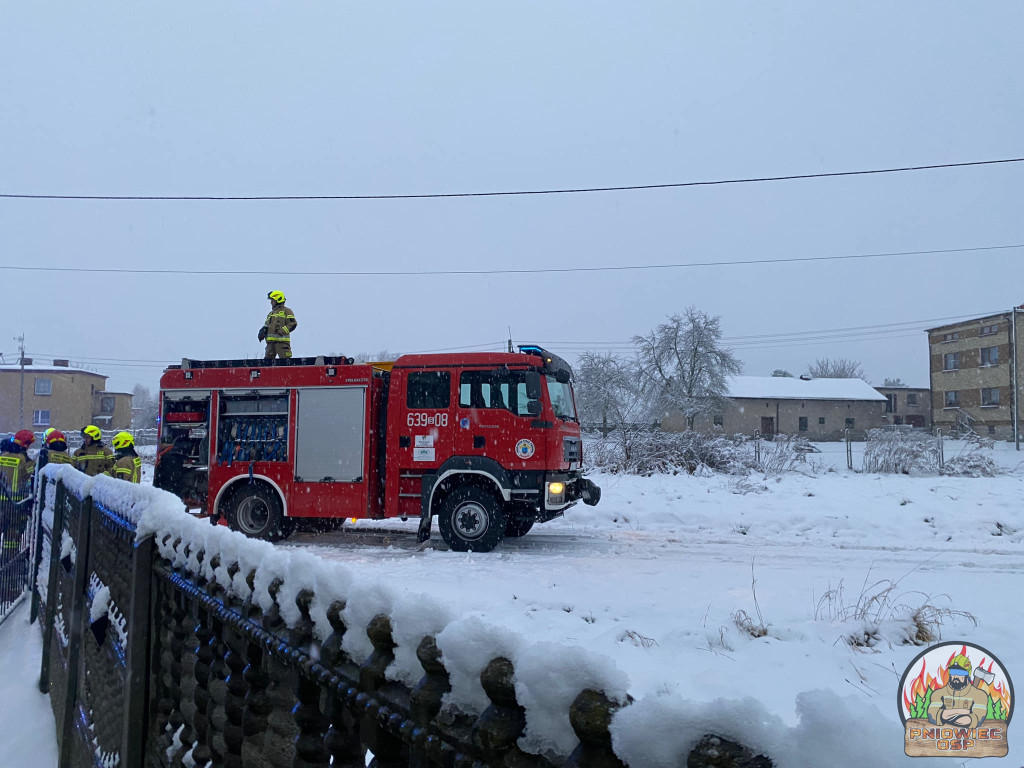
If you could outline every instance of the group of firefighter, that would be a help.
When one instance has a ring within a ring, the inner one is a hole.
[[[31,459],[27,453],[35,441],[35,435],[30,430],[21,430],[0,442],[0,611],[15,600],[23,589],[27,563],[17,560],[31,515],[29,500],[32,495],[36,471],[50,463],[72,465],[89,476],[106,475],[133,483],[141,481],[141,461],[135,449],[133,436],[127,432],[117,433],[112,440],[113,451],[103,443],[101,430],[93,424],[82,429],[83,444],[73,455],[69,453],[65,434],[55,428],[45,431],[37,462]]]

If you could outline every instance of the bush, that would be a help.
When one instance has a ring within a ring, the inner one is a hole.
[[[591,466],[610,472],[648,476],[661,473],[676,474],[683,472],[693,474],[709,470],[722,473],[739,473],[755,468],[754,453],[750,440],[742,436],[731,438],[694,432],[671,433],[658,430],[637,431],[628,441],[617,440],[614,434],[603,438],[598,435],[588,436],[584,451],[585,461]]]
[[[936,472],[939,466],[939,444],[936,438],[924,432],[898,431],[879,429],[868,430],[862,469],[869,473],[894,473],[909,474],[912,470]]]
[[[986,451],[991,451],[994,444],[992,440],[978,435],[972,432],[965,435],[961,442],[959,451],[953,456],[945,461],[942,474],[953,476],[984,477],[992,477],[1000,472],[994,460]]]

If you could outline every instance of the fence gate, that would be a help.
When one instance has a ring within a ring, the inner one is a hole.
[[[33,500],[30,494],[11,493],[0,478],[0,623],[10,616],[14,610],[25,598],[28,581],[32,528],[29,524],[32,518]]]

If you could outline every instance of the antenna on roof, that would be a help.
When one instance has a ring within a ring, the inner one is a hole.
[[[514,352],[511,329],[510,326],[508,326],[508,352],[512,353]]]

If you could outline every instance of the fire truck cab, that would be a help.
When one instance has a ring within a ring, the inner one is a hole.
[[[471,353],[403,356],[393,363],[354,364],[347,358],[325,357],[282,360],[186,361],[165,371],[161,381],[161,439],[154,484],[179,495],[190,505],[250,536],[272,540],[289,536],[297,520],[317,520],[340,525],[346,518],[420,518],[419,538],[426,541],[434,517],[446,544],[458,551],[491,551],[503,538],[524,536],[535,523],[553,519],[580,500],[592,505],[600,500],[600,489],[583,475],[583,453],[568,364],[540,347],[523,346],[518,353]]]

